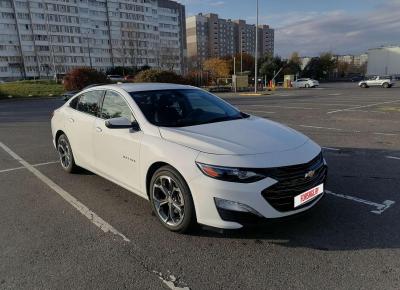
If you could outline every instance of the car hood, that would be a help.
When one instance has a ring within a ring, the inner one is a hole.
[[[167,140],[205,153],[227,155],[248,155],[284,151],[296,148],[306,143],[309,139],[302,134],[290,128],[272,121],[252,116],[244,119],[178,128],[172,128],[160,127],[160,133],[162,137]]]

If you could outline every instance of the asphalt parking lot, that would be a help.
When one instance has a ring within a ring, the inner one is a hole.
[[[165,231],[152,214],[146,201],[98,176],[87,172],[71,175],[66,174],[57,163],[57,155],[51,142],[50,112],[64,103],[60,100],[0,100],[0,289],[49,289],[54,288],[95,289],[178,289],[182,288],[203,289],[400,289],[400,88],[384,89],[379,88],[359,89],[353,84],[334,84],[315,89],[279,90],[265,96],[222,94],[223,98],[246,112],[284,123],[304,133],[324,147],[324,155],[330,166],[326,195],[319,205],[307,214],[293,219],[271,223],[262,227],[223,233],[201,229],[190,235],[180,235]]]

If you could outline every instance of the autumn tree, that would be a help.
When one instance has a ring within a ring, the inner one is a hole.
[[[96,84],[101,84],[108,83],[109,81],[104,73],[91,68],[83,67],[81,68],[76,68],[68,72],[64,78],[64,82],[63,82],[65,90],[80,90],[89,85]]]
[[[300,73],[301,71],[301,67],[302,63],[299,55],[297,52],[293,52],[291,56],[288,61],[283,70],[283,73],[286,75],[296,75]]]
[[[218,83],[218,78],[225,78],[229,76],[230,72],[230,66],[228,61],[223,59],[217,58],[211,58],[203,62],[203,70],[208,71],[210,79],[217,85]]]

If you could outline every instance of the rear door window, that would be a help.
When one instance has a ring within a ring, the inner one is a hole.
[[[79,96],[79,100],[77,104],[76,108],[78,111],[86,113],[90,115],[97,116],[98,116],[99,112],[99,106],[100,100],[102,97],[104,93],[104,91],[98,90],[94,90],[96,91],[91,91],[84,93],[83,94]]]

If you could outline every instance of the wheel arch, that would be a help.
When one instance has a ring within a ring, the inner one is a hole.
[[[56,147],[57,146],[58,140],[60,137],[60,136],[64,134],[65,135],[66,135],[64,131],[60,130],[58,130],[55,135],[55,141],[54,139],[55,143]]]
[[[166,162],[160,161],[156,161],[158,162],[154,162],[148,169],[146,174],[145,183],[145,188],[148,199],[150,200],[150,185],[151,179],[155,172],[160,168],[167,165],[172,167],[179,172],[175,167],[170,164]]]

